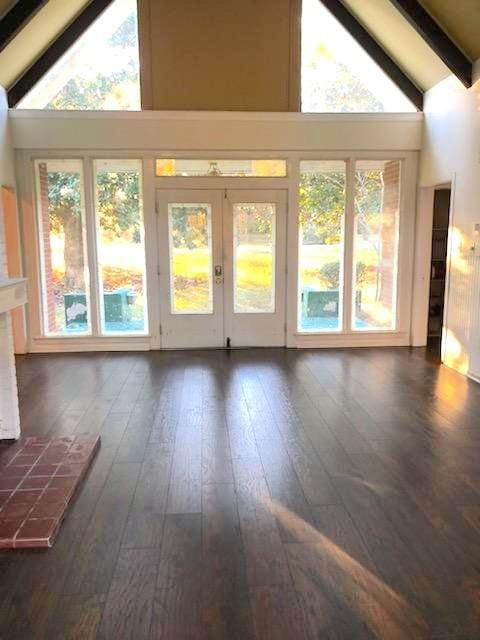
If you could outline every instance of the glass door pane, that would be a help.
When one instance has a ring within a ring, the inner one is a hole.
[[[275,309],[275,246],[276,224],[276,203],[233,203],[234,277],[234,313],[273,313]]]
[[[355,223],[353,272],[354,296],[352,303],[353,313],[353,328],[357,330],[393,330],[396,326],[396,312],[399,214],[401,161],[362,161],[357,163],[355,175]]]
[[[212,208],[210,203],[168,203],[168,223],[170,274],[170,291],[171,313],[176,314],[213,314],[212,265]]]
[[[286,191],[273,189],[237,189],[227,191],[222,200],[223,212],[224,308],[224,334],[226,342],[232,347],[281,346],[285,345],[286,215]]]
[[[337,331],[342,328],[343,283],[344,229],[346,168],[345,161],[301,161],[301,170],[299,200],[299,222],[300,226],[299,245],[299,302],[298,327],[300,331],[322,332]]]
[[[102,333],[145,333],[147,329],[144,234],[142,197],[141,160],[96,160],[95,165],[97,229],[97,242],[101,320]]]
[[[37,160],[35,164],[40,255],[41,259],[43,326],[45,335],[87,334],[91,332],[88,264],[86,250],[85,215],[82,160]]]

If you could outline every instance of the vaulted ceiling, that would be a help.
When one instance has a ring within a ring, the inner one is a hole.
[[[422,37],[396,8],[393,0],[341,0],[349,9],[416,84],[424,91],[430,88],[452,73]],[[419,0],[424,8],[466,56],[473,62],[480,57],[480,0]]]
[[[15,3],[10,0],[0,0],[0,14],[2,15],[6,13],[11,7]]]
[[[480,4],[479,0],[421,0],[422,4],[444,29],[450,36],[470,58],[472,60],[480,59]]]
[[[0,54],[0,85],[7,88],[11,87],[14,83],[65,29],[85,6],[89,4],[89,0],[49,0],[32,18],[6,47]],[[9,9],[12,3],[5,0],[0,0],[0,9]]]
[[[424,91],[432,87],[451,73],[448,68],[432,50],[426,42],[397,10],[389,0],[345,0],[345,4],[351,11],[414,82],[418,87]]]
[[[450,69],[398,9],[394,0],[336,0],[347,8],[420,90],[425,91],[452,73]],[[23,26],[0,52],[0,84],[9,90],[18,80],[65,30],[87,5],[94,4],[98,0],[49,0],[33,12],[31,19],[24,22]],[[480,58],[480,0],[419,0],[421,4],[470,61]],[[0,16],[5,16],[15,3],[10,0],[0,0]],[[28,6],[28,0],[17,0],[23,2]]]

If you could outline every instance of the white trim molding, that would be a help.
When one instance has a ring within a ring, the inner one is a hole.
[[[10,117],[14,148],[19,149],[76,149],[86,151],[103,149],[157,151],[168,149],[176,150],[223,151],[295,150],[299,151],[338,150],[420,150],[422,146],[423,128],[423,114],[319,114],[293,113],[171,112],[146,111],[142,112],[34,111],[11,110]]]
[[[283,189],[287,191],[287,221],[286,346],[291,347],[405,346],[410,344],[415,208],[418,156],[422,138],[423,114],[266,114],[175,112],[31,112],[15,111],[10,114],[15,143],[25,265],[30,294],[27,308],[30,352],[136,350],[157,349],[161,347],[160,316],[161,285],[158,273],[158,239],[155,194],[158,188],[181,189]],[[40,320],[40,283],[33,172],[33,162],[36,158],[81,159],[87,172],[96,158],[129,158],[143,160],[143,184],[149,336],[43,337]],[[391,332],[359,331],[315,334],[299,333],[297,328],[298,236],[298,198],[299,166],[300,160],[332,160],[348,161],[376,159],[402,161],[397,329]],[[181,177],[159,178],[154,176],[154,160],[161,157],[215,158],[221,152],[223,158],[287,159],[288,172],[285,178],[265,178]]]
[[[31,341],[30,348],[31,353],[85,352],[104,351],[147,351],[151,349],[150,338],[147,336],[138,337],[136,336],[124,337],[87,337],[79,338],[68,337],[64,338],[60,337],[50,338],[48,337],[36,338]]]
[[[338,348],[361,347],[402,346],[410,346],[410,336],[409,332],[360,332],[353,332],[316,334],[298,333],[291,337],[287,346],[299,348]]]

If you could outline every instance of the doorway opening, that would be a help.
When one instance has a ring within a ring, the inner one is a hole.
[[[448,240],[450,216],[451,188],[448,186],[435,189],[434,194],[432,242],[430,277],[429,307],[427,341],[427,358],[440,362],[442,354],[442,335],[444,319],[445,299],[445,292],[447,273]]]
[[[229,190],[222,189],[166,190],[157,190],[160,297],[161,348],[206,348],[272,346],[284,346],[286,342],[285,327],[286,265],[286,190],[239,189]]]

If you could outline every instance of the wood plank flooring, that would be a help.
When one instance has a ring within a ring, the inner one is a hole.
[[[54,548],[42,553],[25,551],[0,553],[0,640],[123,640],[284,640],[299,639],[472,640],[480,638],[480,386],[426,359],[423,349],[299,350],[279,349],[25,356],[17,359],[23,434],[28,435],[101,434],[103,444],[89,475],[64,524]]]

